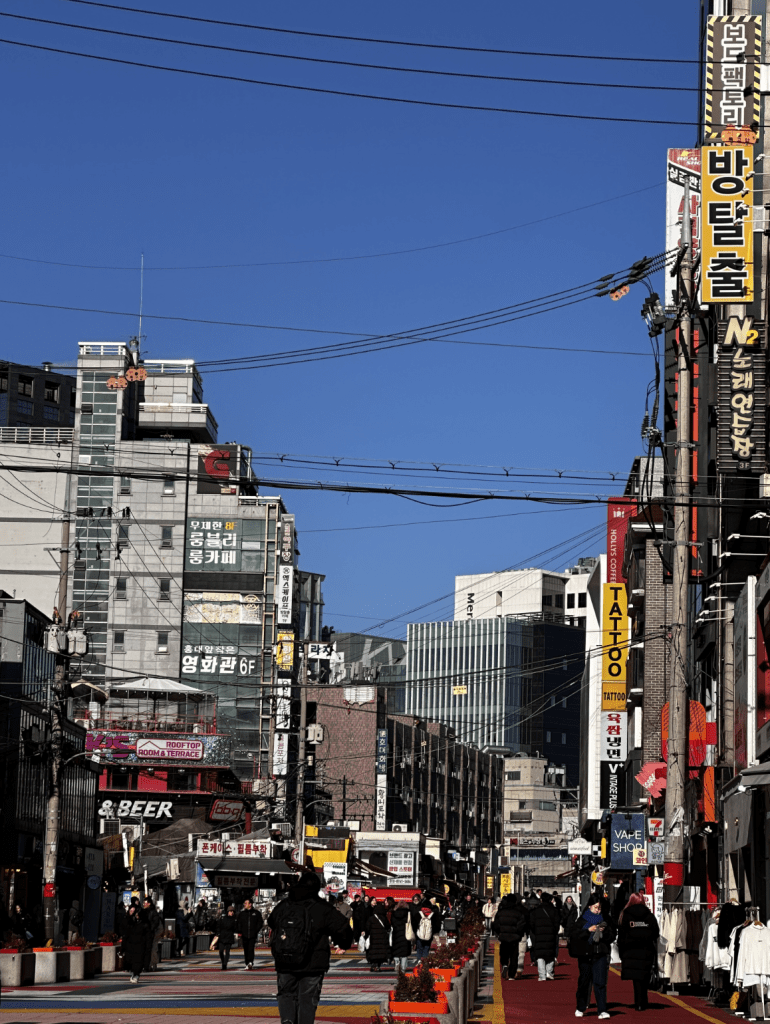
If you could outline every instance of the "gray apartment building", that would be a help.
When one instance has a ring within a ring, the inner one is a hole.
[[[60,427],[70,428],[74,425],[76,398],[76,378],[73,372],[69,374],[54,372],[51,363],[36,367],[0,360],[0,430],[5,427],[49,429]]]
[[[9,470],[0,470],[0,514],[14,547],[5,547],[0,586],[26,594],[42,608],[76,616],[87,635],[87,652],[71,659],[71,672],[109,685],[139,677],[179,680],[216,694],[220,724],[235,737],[233,770],[244,780],[272,775],[276,717],[272,691],[276,670],[273,652],[277,640],[319,639],[322,623],[321,575],[298,570],[295,525],[280,497],[258,494],[247,446],[236,442],[218,443],[218,423],[203,397],[203,383],[193,360],[141,360],[129,345],[110,342],[80,342],[74,425],[41,443],[18,429],[0,435],[0,457]],[[281,763],[292,744],[285,735],[279,741]],[[284,682],[296,680],[295,668],[289,663]]]

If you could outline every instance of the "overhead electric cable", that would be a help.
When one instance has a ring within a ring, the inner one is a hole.
[[[174,67],[95,54],[15,40],[0,38],[0,43],[13,46],[126,66],[163,71],[190,76],[296,91],[346,97],[417,106],[541,117],[572,120],[638,124],[653,124],[694,127],[698,122],[666,119],[640,118],[528,110],[514,108],[444,102],[373,94],[356,91],[335,89],[289,83],[282,83],[246,77]]]

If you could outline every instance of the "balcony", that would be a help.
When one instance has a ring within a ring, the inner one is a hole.
[[[0,443],[58,445],[72,443],[73,433],[73,428],[41,427],[33,427],[0,427]]]
[[[128,714],[123,711],[101,710],[97,713],[93,714],[84,708],[77,708],[75,712],[75,721],[84,728],[91,730],[163,734],[213,735],[218,732],[216,721],[198,716],[166,716],[157,718],[150,715]]]
[[[141,432],[148,436],[160,436],[160,431],[166,431],[179,436],[189,436],[200,442],[217,442],[218,424],[206,403],[169,402],[140,402],[139,407],[138,425]]]

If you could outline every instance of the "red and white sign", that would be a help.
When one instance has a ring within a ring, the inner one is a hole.
[[[607,533],[607,583],[625,583],[626,579],[622,571],[623,566],[625,542],[629,518],[636,514],[637,509],[636,505],[631,499],[617,497],[609,499],[608,508]]]
[[[197,844],[197,856],[228,856],[266,858],[270,857],[271,844],[269,840],[246,841],[230,840],[222,842],[218,841],[198,839]]]
[[[601,760],[615,763],[624,764],[627,756],[627,724],[628,716],[627,712],[609,711],[601,711]]]
[[[136,751],[138,759],[167,760],[202,760],[204,751],[204,745],[202,740],[196,739],[164,739],[146,738],[137,740]]]
[[[649,838],[659,838],[664,836],[664,818],[651,818],[648,819],[648,834]]]
[[[221,824],[236,823],[243,817],[244,811],[244,805],[242,800],[236,799],[215,798],[211,804],[207,816],[207,822],[214,824]]]

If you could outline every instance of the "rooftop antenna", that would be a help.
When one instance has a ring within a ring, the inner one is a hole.
[[[138,335],[132,341],[130,346],[137,354],[137,358],[140,354],[142,338],[142,323],[143,301],[143,288],[144,266],[144,255],[142,251],[140,262],[140,295],[139,308]]]

